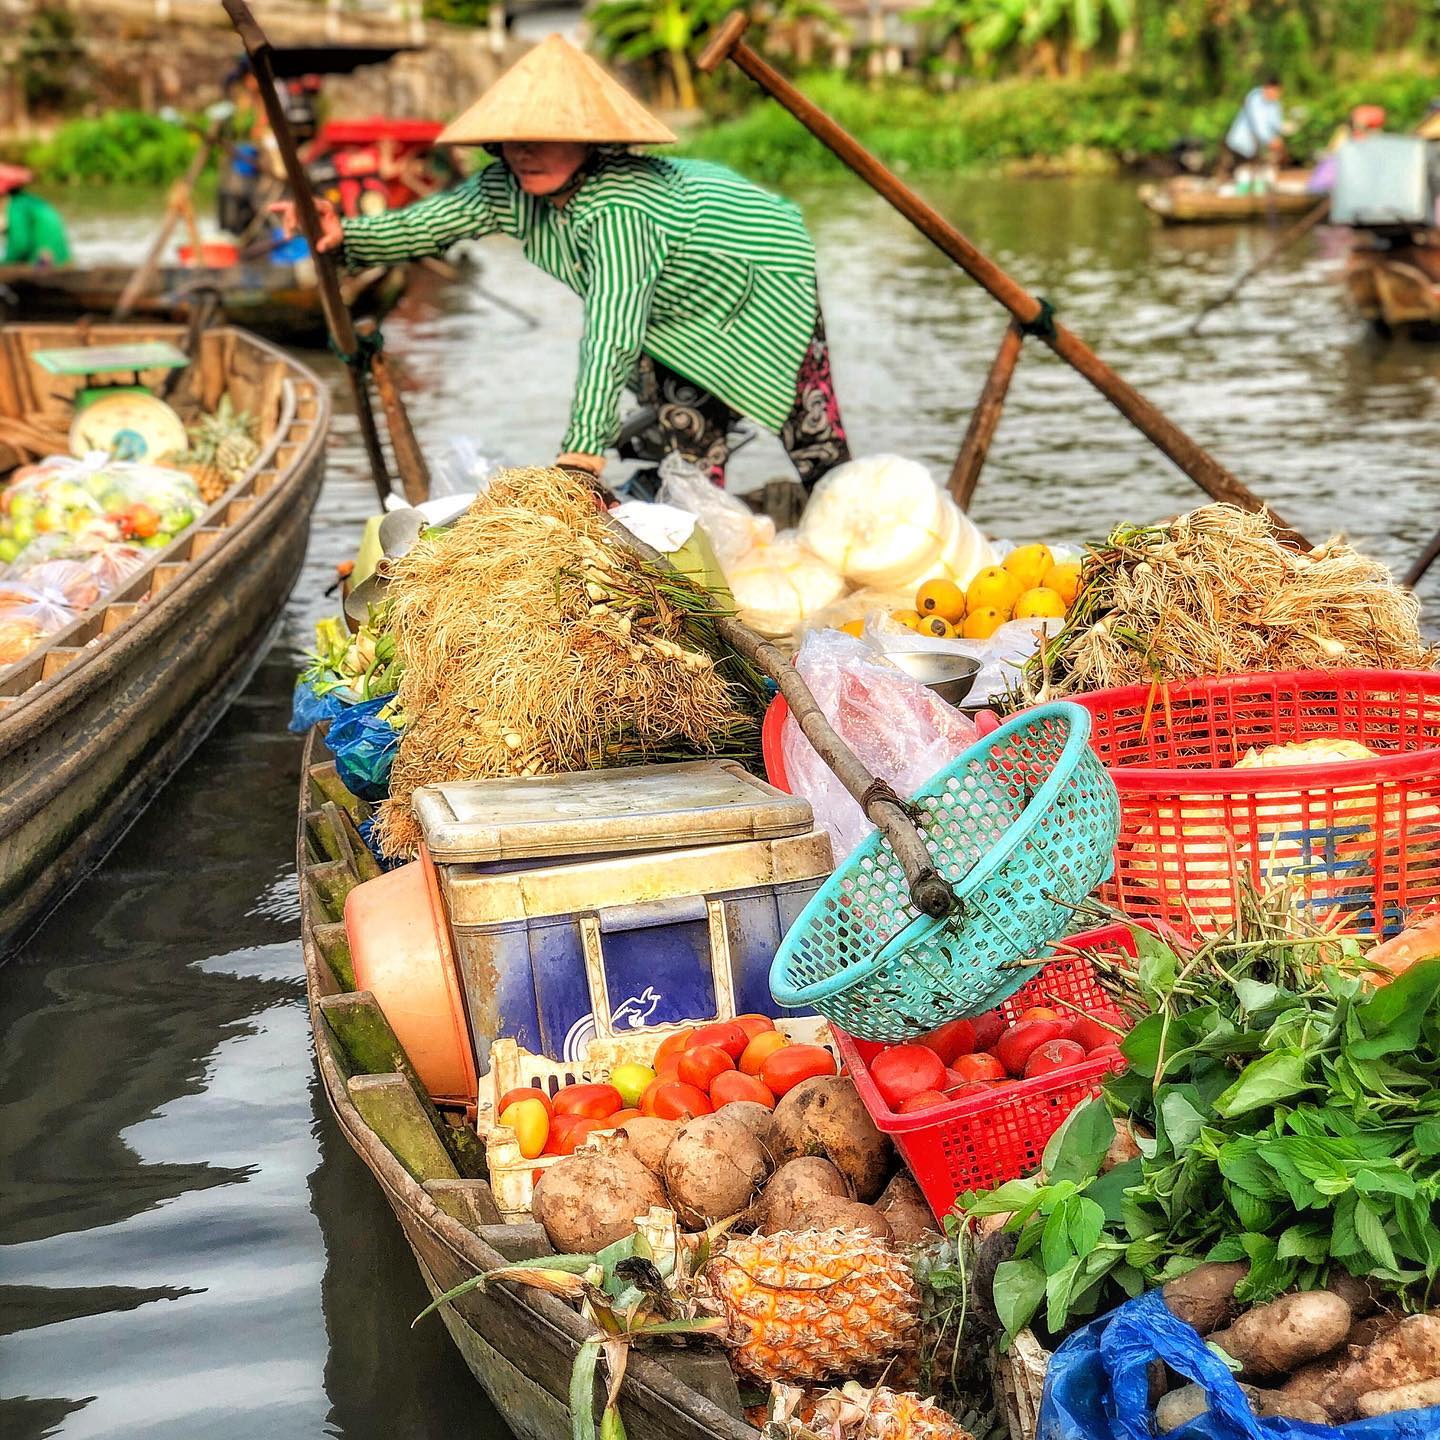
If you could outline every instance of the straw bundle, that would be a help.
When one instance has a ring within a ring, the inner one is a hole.
[[[1104,544],[1091,549],[1083,564],[1080,593],[1064,627],[1024,671],[1025,699],[1051,698],[1127,684],[1250,672],[1365,667],[1409,669],[1429,668],[1436,658],[1420,639],[1418,600],[1395,585],[1387,569],[1337,538],[1305,554],[1280,544],[1266,515],[1213,504],[1185,514],[1167,526],[1119,526]]]
[[[686,580],[654,570],[611,540],[586,488],[554,468],[505,471],[450,529],[425,536],[391,568],[392,629],[405,670],[398,696],[406,721],[375,835],[386,855],[409,854],[420,838],[408,800],[417,785],[453,780],[560,772],[705,754],[752,755],[758,738],[759,680],[715,639],[713,598]]]

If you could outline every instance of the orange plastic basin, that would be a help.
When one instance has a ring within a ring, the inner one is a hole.
[[[446,918],[433,862],[422,844],[419,859],[356,886],[346,897],[344,917],[357,987],[372,992],[431,1098],[439,1102],[474,1106],[477,1094],[477,1071]]]
[[[202,242],[201,251],[198,263],[208,268],[225,268],[239,263],[239,250],[235,245],[227,242]],[[182,265],[189,266],[197,263],[195,248],[190,245],[180,245],[178,254]]]

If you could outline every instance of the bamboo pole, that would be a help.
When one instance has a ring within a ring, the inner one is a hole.
[[[1024,332],[1013,318],[1006,329],[976,406],[972,412],[968,428],[948,481],[949,493],[961,510],[968,511],[985,461],[1002,415],[1007,393],[1023,346]]]
[[[300,225],[309,242],[322,308],[331,339],[346,363],[366,453],[382,505],[389,498],[391,486],[366,381],[366,369],[375,375],[406,497],[413,501],[429,494],[429,474],[383,354],[363,346],[340,292],[334,257],[319,248],[321,229],[313,197],[276,86],[269,41],[244,0],[223,0],[224,7],[249,56],[286,174]]]
[[[1022,287],[767,62],[742,39],[749,23],[746,14],[736,11],[720,26],[696,62],[702,72],[711,73],[727,58],[781,104],[842,161],[1003,306],[1028,333],[1034,333],[1087,380],[1181,470],[1214,499],[1256,512],[1264,508],[1258,497],[1094,353],[1078,336],[1053,320],[1050,308]],[[1301,535],[1271,513],[1282,537],[1309,549]]]
[[[1330,201],[1326,195],[1316,205],[1279,237],[1262,258],[1250,267],[1217,299],[1208,303],[1199,313],[1186,331],[1187,335],[1194,336],[1208,317],[1234,299],[1245,285],[1325,220],[1329,215]]]

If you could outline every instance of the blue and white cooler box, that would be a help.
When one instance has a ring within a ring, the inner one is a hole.
[[[731,761],[700,761],[560,775],[444,784],[416,789],[412,803],[440,877],[480,1070],[487,1071],[490,1038],[512,1036],[524,1049],[557,1060],[581,1060],[590,1041],[630,1029],[755,1012],[776,1014],[767,974],[782,937],[833,867],[828,835],[816,827],[809,802],[775,789]]]

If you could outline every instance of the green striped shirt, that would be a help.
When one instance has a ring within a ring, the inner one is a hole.
[[[814,330],[817,302],[814,250],[798,209],[721,167],[696,161],[604,152],[564,208],[525,194],[506,167],[494,163],[454,189],[388,214],[346,221],[345,260],[353,268],[442,253],[459,240],[499,232],[519,240],[526,257],[585,299],[585,319],[576,392],[563,450],[600,455],[619,434],[619,399],[642,351],[777,432],[794,406],[798,370]]]

